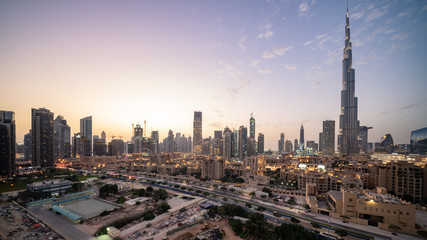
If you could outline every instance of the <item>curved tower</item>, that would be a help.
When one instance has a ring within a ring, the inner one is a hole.
[[[352,47],[350,39],[350,31],[348,10],[347,8],[345,32],[345,46],[343,52],[344,57],[342,61],[342,80],[341,103],[341,111],[339,119],[339,125],[338,148],[340,153],[348,155],[353,154],[358,154],[359,150],[357,138],[359,127],[359,123],[357,115],[358,109],[357,97],[355,97],[355,71],[352,67]]]

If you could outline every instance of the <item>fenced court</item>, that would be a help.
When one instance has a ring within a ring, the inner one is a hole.
[[[86,219],[91,218],[100,214],[101,212],[106,211],[111,211],[119,207],[115,205],[104,202],[99,200],[93,199],[81,199],[79,200],[62,204],[62,207],[67,210],[80,216]]]

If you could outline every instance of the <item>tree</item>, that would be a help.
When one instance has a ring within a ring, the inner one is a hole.
[[[164,200],[166,200],[168,197],[168,192],[167,194],[166,190],[162,189],[158,189],[157,191],[154,191],[152,195],[153,199],[153,200],[158,201],[159,199]]]
[[[266,187],[263,187],[262,190],[262,192],[268,193],[268,196],[271,197],[273,196],[272,191],[272,190]]]
[[[257,194],[254,192],[250,192],[249,195],[253,197],[254,196]]]
[[[344,237],[348,235],[348,232],[346,230],[342,229],[337,229],[336,228],[335,233],[342,237]]]
[[[245,206],[248,208],[252,208],[252,205],[250,203],[246,203]]]
[[[145,196],[145,189],[141,189],[143,188],[139,189],[137,193],[138,197],[142,197]]]
[[[164,201],[158,206],[157,210],[159,214],[161,214],[165,212],[171,208],[169,204],[165,201]]]
[[[246,221],[245,226],[246,228],[251,230],[254,235],[261,237],[267,230],[267,223],[265,219],[263,214],[259,213],[252,213],[248,215],[248,219],[250,220]]]
[[[295,218],[291,218],[290,221],[294,223],[300,223],[300,220],[299,220]]]
[[[315,222],[311,222],[310,224],[315,228],[317,229],[321,228],[321,225],[319,223]]]
[[[126,199],[124,197],[120,197],[117,199],[117,203],[119,204],[123,204],[124,203]]]
[[[152,192],[153,191],[153,187],[149,186],[146,188],[147,193],[148,192]]]
[[[236,236],[240,235],[242,232],[242,228],[243,226],[240,220],[234,219],[230,219],[229,223],[233,231]]]

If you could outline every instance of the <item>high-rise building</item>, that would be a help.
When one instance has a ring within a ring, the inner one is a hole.
[[[320,143],[322,146],[321,145],[322,153],[325,155],[333,155],[335,151],[335,121],[331,120],[325,120],[327,121],[323,121],[323,127],[322,138]]]
[[[295,152],[299,149],[298,140],[299,139],[294,139],[294,152]]]
[[[32,112],[32,163],[34,166],[49,167],[54,166],[54,126],[53,122],[54,114],[45,108],[35,109],[33,107]]]
[[[257,145],[256,147],[257,143],[256,140],[251,138],[248,138],[247,147],[247,157],[256,155],[257,153]]]
[[[187,152],[192,153],[193,151],[192,145],[193,147],[193,145],[191,136],[189,136],[187,141],[188,147],[188,148]]]
[[[106,143],[106,135],[105,131],[102,131],[101,135],[101,139],[103,139]]]
[[[427,152],[427,127],[425,128],[423,128],[415,130],[411,132],[410,141],[411,153],[420,154],[426,154]]]
[[[345,32],[345,39],[344,56],[342,62],[342,81],[341,102],[341,112],[339,118],[339,125],[338,148],[340,153],[347,155],[359,153],[359,147],[357,139],[359,129],[358,112],[358,101],[356,96],[355,98],[355,70],[352,66],[352,46],[350,38],[349,14],[347,9]]]
[[[224,159],[219,158],[207,157],[203,156],[201,160],[201,178],[206,179],[216,179],[218,180],[224,177],[224,173],[225,163]]]
[[[222,137],[222,131],[220,130],[215,130],[214,133],[214,138],[221,139]]]
[[[247,150],[247,128],[243,126],[240,126],[239,131],[239,158],[242,159],[246,156]]]
[[[143,151],[143,129],[140,124],[136,124],[136,125],[133,129],[132,143],[133,145],[133,153],[142,153]]]
[[[151,154],[155,154],[160,153],[159,140],[159,132],[157,131],[152,131],[151,136]]]
[[[223,145],[223,156],[224,160],[230,160],[232,156],[232,132],[227,126],[224,130],[223,134],[224,138]]]
[[[360,153],[368,153],[368,130],[371,129],[372,129],[372,127],[362,126],[360,126],[358,134],[358,138],[359,146]]]
[[[258,154],[263,154],[264,152],[264,134],[260,133],[258,135],[257,150]]]
[[[28,161],[32,159],[31,154],[32,156],[32,132],[30,128],[29,133],[28,133],[24,135],[24,155],[25,161]]]
[[[239,156],[238,139],[239,138],[238,134],[238,130],[233,130],[232,135],[232,140],[231,153],[232,157],[237,157]]]
[[[15,171],[15,161],[16,151],[15,147],[16,143],[16,135],[15,116],[14,112],[10,111],[0,111],[0,176],[5,177],[12,177]]]
[[[96,156],[106,156],[107,154],[107,145],[104,139],[102,138],[97,137],[97,135],[94,135],[93,138],[93,155]]]
[[[320,132],[319,135],[319,152],[320,152],[324,151],[322,149],[324,144],[323,141],[322,132]]]
[[[306,144],[306,149],[309,149],[315,152],[319,151],[318,150],[318,144],[313,141],[307,141]]]
[[[55,159],[70,158],[71,156],[71,142],[70,144],[71,134],[70,127],[67,123],[63,116],[59,115],[58,115],[54,122],[54,132],[55,130],[54,145]]]
[[[283,133],[280,134],[280,139],[278,141],[278,153],[280,154],[284,152],[285,148],[285,134]]]
[[[251,114],[250,123],[250,137],[251,139],[255,139],[255,119],[253,118],[253,114]]]
[[[73,137],[72,138],[72,155],[74,158],[78,158],[80,157],[81,139],[80,133],[75,133]]]
[[[193,132],[193,153],[197,155],[200,154],[201,154],[201,150],[203,138],[202,137],[202,112],[198,111],[195,111],[194,113]]]
[[[301,150],[304,150],[304,143],[305,145],[304,140],[304,129],[303,125],[301,125],[300,132],[300,139],[299,146]]]
[[[85,146],[82,147],[83,151],[82,150],[81,155],[86,156],[91,156],[92,154],[92,116],[90,116],[80,119],[80,135],[82,143],[85,143]]]
[[[169,130],[168,134],[167,143],[167,152],[169,153],[173,153],[175,152],[175,148],[174,135],[172,130]]]
[[[285,152],[290,153],[293,151],[293,146],[291,141],[290,140],[286,140],[285,143]]]

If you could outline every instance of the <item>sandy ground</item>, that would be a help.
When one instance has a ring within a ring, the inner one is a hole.
[[[108,215],[107,216],[99,217],[99,216],[89,219],[86,223],[78,225],[78,228],[83,231],[91,235],[93,235],[101,226],[114,222],[115,220],[123,218],[123,217],[141,213],[145,210],[146,210],[146,206],[143,204],[140,205],[129,206],[125,206],[125,208],[115,210]]]
[[[202,224],[197,224],[191,227],[175,233],[169,236],[169,240],[179,240],[186,239],[190,237],[194,237],[198,234],[204,231],[201,230],[202,226],[203,228],[204,223]],[[225,234],[223,239],[226,240],[241,239],[237,236],[235,236],[229,225],[227,220],[225,219],[220,219],[222,220],[218,222],[212,221],[208,221],[208,228],[211,229],[217,225],[222,229]]]

